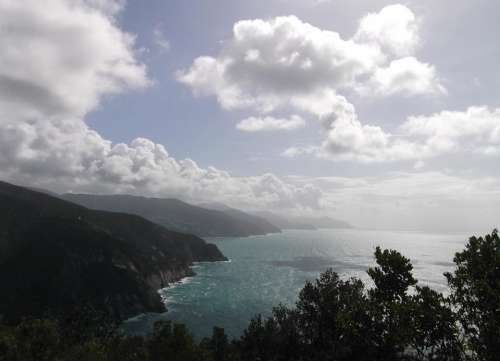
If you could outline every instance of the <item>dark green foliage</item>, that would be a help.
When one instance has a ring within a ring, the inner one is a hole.
[[[412,271],[413,267],[408,259],[404,257],[398,252],[394,250],[386,250],[382,251],[380,247],[376,247],[375,258],[378,266],[370,269],[367,271],[375,284],[375,288],[371,290],[372,296],[378,300],[389,303],[394,302],[402,302],[406,300],[409,287],[414,286],[417,282],[413,277]]]
[[[173,361],[193,361],[197,360],[199,356],[197,347],[192,336],[184,325],[180,324],[174,324],[169,321],[160,321],[155,324],[153,335],[151,337],[148,341],[149,351],[152,361],[172,360]]]
[[[454,272],[446,274],[451,291],[451,301],[457,312],[465,337],[465,342],[473,353],[473,359],[493,361],[500,359],[500,240],[497,229],[490,234],[479,238],[474,237],[470,238],[465,250],[456,254],[454,260],[457,267]]]
[[[13,329],[10,336],[7,332],[2,339],[3,347],[5,351],[5,360],[20,361],[52,361],[56,356],[61,344],[60,336],[57,330],[55,322],[50,320],[40,320],[37,319],[23,322]]]
[[[225,361],[231,359],[228,355],[230,347],[227,336],[225,333],[223,328],[214,327],[212,337],[208,339],[204,339],[201,344],[202,348],[209,352],[208,353],[212,355],[214,361]]]
[[[377,246],[375,253],[377,266],[367,271],[376,286],[369,291],[369,298],[368,302],[373,325],[373,342],[376,350],[375,359],[387,361],[400,359],[409,346],[412,335],[410,312],[411,303],[408,293],[410,287],[414,286],[417,282],[414,278],[412,272],[413,267],[408,259],[395,250],[382,250]]]
[[[464,350],[459,341],[459,328],[456,321],[456,315],[450,307],[449,302],[443,295],[427,287],[416,287],[416,293],[411,297],[409,309],[409,313],[411,320],[410,327],[412,331],[410,334],[410,348],[416,352],[418,360],[461,360],[463,355]]]

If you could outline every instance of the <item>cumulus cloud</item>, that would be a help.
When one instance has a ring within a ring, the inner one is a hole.
[[[357,90],[361,93],[368,93],[385,96],[393,95],[398,93],[409,96],[416,95],[437,95],[446,93],[446,89],[442,86],[437,74],[435,67],[429,64],[420,62],[414,57],[405,57],[405,58],[394,60],[387,67],[377,69],[366,84],[360,85]]]
[[[64,114],[81,116],[96,107],[102,95],[119,93],[126,90],[144,87],[149,84],[144,65],[138,63],[134,55],[133,46],[134,40],[133,36],[118,29],[110,17],[110,13],[117,10],[118,5],[117,1],[73,1],[71,5],[68,1],[52,0],[42,2],[29,0],[21,2],[2,0],[0,4],[0,14],[2,25],[0,29],[0,105],[4,112],[14,112],[23,117],[40,116],[49,116]]]
[[[419,21],[411,10],[403,5],[397,4],[384,7],[379,13],[370,13],[361,19],[358,30],[354,36],[354,40],[363,43],[373,43],[383,48],[384,50],[401,57],[410,55],[414,53],[419,43],[419,36],[418,31]]]
[[[353,105],[341,96],[337,96],[331,113],[325,114],[320,117],[325,131],[325,138],[320,146],[292,147],[285,150],[282,155],[288,157],[294,157],[313,154],[320,157],[336,160],[351,160],[365,162],[378,162],[411,159],[419,156],[417,145],[395,136],[385,131],[380,126],[364,125],[359,121]]]
[[[236,128],[242,131],[249,132],[276,131],[290,131],[298,129],[304,127],[305,123],[304,119],[297,115],[293,115],[290,119],[280,118],[275,118],[270,116],[262,117],[251,117],[241,120],[236,126]]]
[[[423,95],[437,95],[446,93],[434,66],[420,61],[413,55],[419,43],[418,31],[419,21],[412,11],[403,5],[386,6],[378,13],[369,14],[362,19],[356,32],[350,39],[343,39],[336,31],[322,30],[293,16],[239,21],[234,25],[232,38],[224,43],[223,48],[216,57],[202,56],[195,59],[189,68],[176,73],[178,81],[190,87],[196,96],[215,96],[221,107],[227,110],[249,108],[261,114],[253,118],[270,122],[269,128],[275,127],[275,117],[265,115],[282,108],[308,112],[320,117],[326,124],[327,136],[323,149],[348,154],[347,148],[362,147],[369,150],[367,154],[353,158],[366,159],[378,158],[382,159],[391,158],[393,151],[407,153],[397,141],[390,141],[391,136],[385,133],[379,127],[361,124],[352,111],[348,121],[338,114],[348,102],[342,94],[352,90],[363,96],[389,96],[400,94],[408,96]],[[374,156],[378,149],[385,149],[390,142],[394,148],[386,154]]]
[[[480,154],[488,156],[500,155],[500,109],[491,109],[485,106],[471,107],[464,111],[445,111],[426,116],[411,116],[397,128],[397,133],[386,132],[383,128],[377,126],[363,125],[359,120],[354,108],[345,100],[333,113],[322,118],[326,133],[326,138],[320,147],[292,147],[283,152],[284,156],[293,157],[310,154],[314,154],[319,156],[336,160],[354,160],[364,162],[380,162],[410,160],[417,160],[416,168],[422,168],[424,164],[421,160],[452,154]]]
[[[500,154],[500,109],[491,109],[485,106],[471,107],[464,111],[444,111],[428,116],[411,116],[401,127],[401,132],[409,137],[415,139],[415,142],[420,142],[426,153],[430,156],[438,154],[464,152],[480,153],[486,155],[493,155]]]
[[[385,7],[379,14],[370,14],[361,21],[359,29],[351,39],[343,39],[337,32],[320,29],[302,21],[295,16],[279,17],[268,20],[246,20],[237,22],[233,28],[233,38],[224,43],[224,47],[217,57],[203,56],[195,59],[191,68],[177,72],[178,80],[187,85],[198,95],[215,95],[223,108],[228,109],[251,107],[264,112],[269,112],[282,105],[287,104],[295,97],[302,97],[314,92],[338,91],[347,88],[365,87],[380,80],[386,85],[388,76],[403,78],[407,89],[412,81],[420,82],[423,75],[432,86],[429,92],[434,92],[433,87],[440,86],[437,77],[427,74],[432,67],[419,62],[415,57],[403,59],[413,53],[418,42],[418,23],[412,11],[401,5]],[[421,86],[417,86],[420,94],[425,91]],[[375,75],[380,70],[385,70],[385,74]],[[395,89],[394,94],[401,90]]]
[[[128,144],[115,144],[87,126],[84,116],[96,108],[105,96],[119,93],[132,89],[142,89],[151,84],[144,65],[137,59],[134,48],[134,36],[125,32],[118,27],[115,17],[123,5],[123,1],[101,0],[78,0],[16,1],[0,0],[0,113],[0,177],[6,180],[58,191],[79,191],[109,193],[129,193],[162,196],[173,196],[193,201],[216,200],[250,208],[259,206],[301,208],[317,208],[320,191],[312,185],[295,186],[271,174],[251,177],[237,177],[213,167],[201,168],[191,159],[177,160],[171,156],[163,146],[139,137]]]
[[[203,56],[195,59],[191,67],[177,73],[178,80],[190,87],[196,95],[215,95],[224,109],[253,108],[261,112],[269,112],[281,106],[291,104],[295,98],[307,97],[312,93],[334,92],[346,88],[366,87],[380,78],[374,76],[378,70],[388,65],[388,61],[397,59],[392,53],[384,51],[387,44],[399,49],[403,40],[393,36],[389,29],[399,30],[404,27],[409,34],[415,31],[414,19],[406,19],[404,25],[399,21],[384,23],[384,28],[368,37],[361,28],[353,39],[343,39],[337,32],[319,29],[293,16],[275,18],[267,21],[259,19],[239,21],[233,26],[233,38],[227,42],[218,57]],[[405,68],[406,73],[411,73],[413,69],[418,70],[413,74],[407,74],[405,82],[420,81],[419,77],[422,73],[417,59]],[[390,19],[383,9],[382,21]],[[406,53],[411,53],[413,46],[410,42]],[[388,66],[393,73],[397,63]],[[435,76],[426,81],[438,81]],[[366,80],[372,76],[371,82],[366,85]]]

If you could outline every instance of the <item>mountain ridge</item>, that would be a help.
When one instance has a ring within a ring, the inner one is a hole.
[[[230,212],[202,207],[193,205],[174,198],[152,198],[130,195],[100,195],[68,193],[61,195],[62,199],[73,202],[92,209],[115,211],[139,215],[153,222],[177,231],[190,233],[203,237],[240,237],[281,232],[279,228],[262,218],[234,209]]]

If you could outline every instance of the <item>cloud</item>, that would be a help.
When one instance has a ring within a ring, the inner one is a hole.
[[[315,154],[319,152],[319,148],[314,146],[310,146],[308,147],[290,147],[284,150],[281,154],[281,156],[289,158],[294,158],[300,156],[306,155]]]
[[[441,82],[436,73],[435,67],[429,64],[423,63],[412,57],[405,57],[405,58],[394,60],[387,67],[377,69],[366,84],[360,85],[357,90],[361,93],[370,93],[375,95],[388,96],[396,94],[401,94],[409,96],[430,94],[428,95],[433,95],[446,94],[446,90],[441,84]]]
[[[263,117],[251,117],[241,120],[236,126],[236,128],[242,131],[249,132],[276,131],[290,131],[298,129],[304,127],[305,123],[304,119],[297,115],[293,115],[290,119],[279,118],[269,117],[271,116]]]
[[[162,52],[168,52],[170,49],[170,43],[163,32],[161,25],[157,25],[153,30],[153,40],[155,44],[159,49]]]
[[[267,20],[258,19],[240,21],[234,24],[232,38],[226,42],[217,57],[202,56],[195,59],[190,67],[176,73],[177,80],[191,88],[195,96],[215,96],[221,107],[226,110],[251,109],[259,114],[252,118],[270,122],[267,128],[274,128],[276,118],[268,115],[277,110],[303,111],[314,114],[327,124],[323,150],[331,150],[336,154],[345,154],[340,158],[363,159],[388,159],[406,157],[408,152],[399,141],[390,141],[391,136],[378,127],[369,125],[362,125],[353,114],[348,122],[343,116],[338,117],[339,108],[349,103],[343,94],[355,92],[364,97],[402,95],[406,96],[427,95],[437,96],[446,93],[434,66],[420,61],[413,55],[419,43],[418,29],[419,21],[410,9],[401,5],[386,6],[378,13],[369,14],[361,19],[359,26],[353,37],[344,40],[336,31],[322,30],[293,16],[279,17]],[[351,157],[348,148],[360,147],[367,153]],[[375,155],[379,149],[385,150],[383,155]],[[393,156],[394,152],[405,153]],[[387,150],[388,144],[393,149]]]
[[[43,2],[28,0],[24,2],[0,1],[0,14],[2,25],[0,32],[0,106],[4,112],[26,117],[37,116],[50,116],[63,114],[82,116],[97,106],[101,97],[108,94],[115,94],[131,89],[143,88],[149,85],[145,67],[136,60],[133,49],[134,37],[118,29],[112,20],[110,13],[118,11],[120,2],[112,1],[74,1],[71,6],[67,1],[51,0]]]
[[[289,105],[292,99],[313,93],[338,92],[344,89],[367,88],[370,84],[388,86],[387,81],[404,80],[404,86],[395,89],[390,93],[397,93],[415,87],[419,94],[425,92],[421,82],[432,85],[428,92],[435,93],[435,87],[441,87],[432,67],[406,55],[412,54],[418,42],[417,32],[418,26],[415,16],[408,8],[400,5],[386,7],[380,13],[369,15],[363,19],[357,32],[353,38],[345,40],[337,32],[320,29],[302,21],[295,16],[279,17],[268,20],[242,20],[233,25],[233,38],[224,43],[224,47],[217,57],[203,56],[195,59],[190,68],[177,72],[177,79],[191,88],[196,95],[215,95],[224,109],[253,108],[262,112],[269,112],[283,105]]]
[[[119,12],[125,7],[126,0],[76,0],[80,2],[80,3],[85,2],[93,8],[98,10],[102,13],[107,15],[114,16]]]
[[[389,52],[399,57],[403,57],[413,54],[419,44],[419,36],[418,31],[419,25],[419,21],[411,10],[403,5],[397,4],[384,7],[379,13],[371,13],[362,18],[360,22],[359,27],[353,39],[358,42],[365,43],[371,43],[380,47],[385,51]]]
[[[323,124],[326,132],[326,138],[320,147],[291,147],[281,154],[288,157],[294,157],[311,154],[335,160],[351,160],[363,162],[383,162],[409,160],[416,160],[417,169],[423,167],[423,160],[447,155],[460,154],[479,154],[485,156],[500,156],[500,109],[491,109],[485,106],[471,107],[464,111],[444,111],[427,116],[411,116],[397,128],[397,133],[386,132],[382,127],[361,124],[352,104],[344,100],[333,113],[322,117]]]
[[[171,156],[163,146],[144,138],[137,138],[129,144],[115,143],[104,138],[85,123],[85,115],[96,108],[104,97],[130,90],[143,89],[151,84],[144,64],[137,60],[133,35],[127,33],[119,28],[115,17],[124,2],[103,0],[73,1],[59,0],[14,2],[0,0],[0,107],[0,177],[8,181],[60,191],[111,193],[128,193],[146,195],[178,197],[190,201],[219,201],[248,208],[267,207],[306,209],[317,208],[321,193],[315,186],[307,185],[294,186],[271,174],[249,177],[238,177],[213,167],[202,168],[192,159],[178,160]]]
[[[103,193],[128,193],[146,195],[178,197],[188,201],[208,201],[213,199],[246,208],[256,208],[264,206],[282,208],[317,208],[321,192],[315,187],[309,185],[297,186],[287,183],[272,174],[250,177],[235,177],[226,172],[213,167],[201,168],[191,159],[177,160],[171,156],[163,146],[144,138],[137,138],[129,144],[120,143],[116,144],[104,139],[80,120],[56,121],[41,120],[33,123],[2,123],[0,134],[0,162],[2,176],[24,184],[29,184],[59,190],[83,191]]]
[[[432,171],[420,171],[418,172],[389,172],[382,175],[347,177],[295,177],[287,180],[299,185],[303,183],[311,184],[323,190],[322,209],[330,210],[330,215],[341,219],[354,220],[354,224],[375,229],[396,229],[456,232],[487,232],[498,223],[497,215],[500,210],[500,180],[490,176]],[[456,241],[459,242],[467,239],[457,236]]]
[[[345,98],[339,97],[338,102],[332,113],[322,117],[322,122],[326,132],[326,137],[322,144],[318,155],[336,160],[354,160],[364,162],[377,162],[410,159],[415,157],[416,151],[414,145],[385,131],[380,126],[364,125],[359,121],[354,107]]]
[[[414,140],[415,143],[420,143],[425,150],[426,154],[430,156],[448,153],[477,153],[485,155],[496,155],[500,154],[500,109],[491,109],[485,106],[473,106],[464,111],[444,111],[428,116],[415,116],[409,117],[407,121],[401,125],[401,132]]]

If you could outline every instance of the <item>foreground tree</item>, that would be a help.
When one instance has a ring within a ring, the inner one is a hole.
[[[421,288],[417,286],[415,292],[411,297],[409,308],[410,322],[410,337],[409,350],[413,351],[415,360],[431,361],[460,360],[464,360],[464,349],[460,342],[460,334],[456,315],[452,310],[447,299],[441,294],[433,290],[426,286]]]
[[[382,250],[377,246],[375,253],[377,267],[369,268],[367,272],[373,281],[375,287],[369,290],[369,304],[370,314],[373,320],[373,346],[376,350],[376,355],[374,359],[383,361],[400,360],[411,343],[412,333],[410,312],[411,304],[408,290],[417,283],[412,273],[413,267],[409,260],[394,250]]]
[[[451,290],[451,301],[458,314],[464,337],[465,346],[469,348],[469,357],[474,360],[494,361],[500,359],[500,240],[497,229],[490,234],[479,238],[471,237],[464,251],[456,253],[454,260],[456,267],[455,272],[445,274]]]
[[[300,294],[295,308],[291,309],[283,306],[274,309],[272,317],[264,320],[259,315],[253,319],[238,344],[242,360],[373,360],[374,350],[371,341],[373,339],[370,316],[368,312],[366,295],[363,284],[359,279],[341,280],[337,274],[331,270],[327,270],[313,283],[308,281]]]

